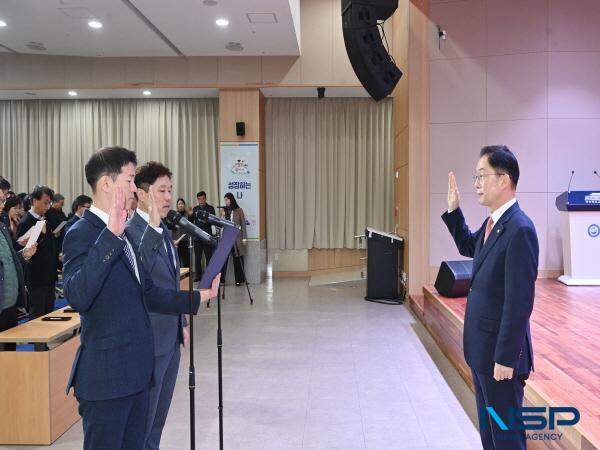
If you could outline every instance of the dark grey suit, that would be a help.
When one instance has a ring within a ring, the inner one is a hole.
[[[183,323],[183,317],[156,313],[149,313],[154,337],[154,353],[155,357],[154,372],[154,384],[149,393],[149,408],[146,429],[145,449],[159,449],[161,435],[171,403],[178,371],[180,358],[180,345],[183,341],[182,329]],[[136,212],[126,226],[127,234],[133,240],[132,244],[134,249],[144,252],[158,251],[158,256],[144,255],[140,254],[139,259],[144,263],[144,268],[155,285],[170,289],[179,289],[179,264],[176,251],[169,232],[163,224],[163,242],[157,249],[150,247],[145,248],[139,246],[148,223]],[[170,256],[167,249],[168,244],[171,251]]]

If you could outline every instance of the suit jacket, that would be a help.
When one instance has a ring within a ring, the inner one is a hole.
[[[494,226],[487,241],[483,243],[487,219],[475,234],[470,232],[460,208],[450,213],[445,213],[442,217],[453,237],[461,255],[473,258],[473,270],[470,289],[468,293],[464,327],[464,353],[466,361],[471,368],[485,374],[493,375],[494,363],[517,369],[516,374],[525,374],[534,369],[529,320],[533,308],[538,264],[539,249],[536,231],[533,223],[516,203],[505,212]]]
[[[131,242],[139,258],[148,263],[144,269],[156,285],[168,289],[179,290],[180,282],[179,272],[180,268],[176,250],[166,226],[162,224],[164,238],[168,239],[176,264],[173,263],[173,259],[168,256],[165,245],[159,245],[157,250],[153,247],[141,246],[143,236],[148,224],[140,215],[136,212],[126,225],[127,235],[131,237]],[[169,315],[150,312],[149,314],[154,336],[154,351],[156,356],[166,354],[173,350],[177,343],[183,343],[182,327],[183,323],[182,316]],[[144,258],[141,252],[159,253],[157,255],[148,254]]]
[[[62,210],[57,210],[51,207],[46,214],[46,219],[48,223],[50,231],[52,231],[58,227],[63,221],[67,221],[67,217]],[[62,251],[62,246],[66,230],[64,226],[59,235],[56,239],[58,252]]]
[[[24,266],[27,264],[24,259],[21,252],[16,251],[13,245],[13,240],[11,232],[3,222],[0,222],[0,239],[6,239],[7,242],[11,250],[12,257],[14,262],[18,280],[18,296],[16,306],[20,308],[26,308],[27,304],[27,293],[24,278]]]
[[[65,236],[69,229],[81,218],[75,214],[73,214],[67,221],[64,228]]]
[[[46,223],[46,233],[41,233],[38,239],[38,247],[36,253],[31,259],[27,274],[27,280],[28,286],[53,286],[57,279],[58,257],[59,250],[57,246],[57,242],[51,231],[50,225]],[[36,224],[38,220],[28,212],[22,218],[17,230],[17,236],[20,237]]]
[[[81,335],[81,344],[76,355],[67,387],[67,392],[73,385],[76,397],[92,401],[125,397],[145,390],[151,386],[154,364],[154,340],[148,311],[177,315],[190,311],[186,293],[162,288],[154,284],[143,268],[147,262],[140,259],[156,254],[163,241],[161,235],[148,226],[140,244],[144,248],[153,248],[154,252],[141,251],[138,260],[139,282],[124,250],[126,242],[109,231],[103,221],[91,211],[86,211],[82,219],[75,223],[65,238],[64,247],[64,290],[67,301],[80,313],[82,326]],[[195,292],[193,298],[193,312],[197,312],[200,302],[199,292]],[[131,243],[133,239],[126,231],[127,238]]]
[[[238,235],[234,248],[234,256],[245,256],[246,252],[246,247],[242,241],[247,238],[246,226],[246,222],[245,215],[243,209],[240,207],[236,209],[231,211],[231,216],[230,220],[235,223],[241,227],[241,231]]]

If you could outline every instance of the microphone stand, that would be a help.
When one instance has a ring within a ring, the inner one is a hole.
[[[188,293],[189,301],[189,318],[190,336],[189,340],[190,344],[189,381],[190,407],[190,449],[195,450],[195,378],[194,355],[194,324],[193,301],[193,290],[194,269],[193,265],[194,259],[194,238],[190,235],[188,238],[189,260],[190,260]]]

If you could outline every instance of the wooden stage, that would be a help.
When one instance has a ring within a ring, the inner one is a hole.
[[[580,422],[573,427],[559,427],[556,431],[565,433],[560,441],[529,442],[530,448],[573,449],[581,450],[600,449],[600,287],[566,286],[553,279],[539,279],[536,284],[536,297],[531,323],[535,370],[528,381],[525,391],[525,406],[571,406],[577,408],[581,415]],[[440,296],[433,286],[424,286],[422,296],[412,296],[410,300],[411,309],[424,324],[443,351],[469,385],[473,389],[470,372],[463,358],[462,339],[466,298],[453,299]]]

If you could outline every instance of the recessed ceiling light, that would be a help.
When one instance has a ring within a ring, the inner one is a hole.
[[[75,91],[70,91],[69,90],[68,95],[74,97],[78,95],[79,94]]]
[[[6,27],[7,25],[7,23],[5,21],[1,20],[0,21],[0,27]]]
[[[88,26],[95,29],[99,29],[103,27],[102,23],[96,20],[91,20],[93,21],[88,22]]]
[[[216,25],[221,26],[219,27],[224,27],[229,25],[229,21],[226,19],[220,18],[216,20]]]
[[[151,91],[147,90],[145,90],[142,92],[144,96],[149,96],[151,95]]]

